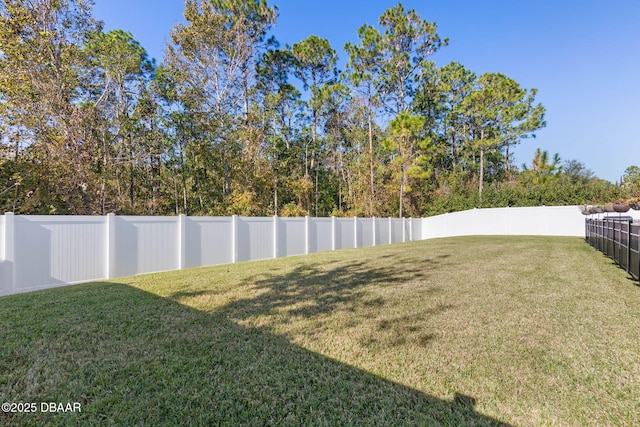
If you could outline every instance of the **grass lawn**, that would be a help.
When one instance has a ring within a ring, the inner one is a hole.
[[[82,413],[0,413],[0,425],[384,425],[634,425],[640,420],[640,287],[610,260],[577,238],[521,237],[466,237],[434,240],[124,278],[0,298],[0,402],[80,402]]]

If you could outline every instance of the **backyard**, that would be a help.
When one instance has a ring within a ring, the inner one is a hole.
[[[0,413],[0,425],[272,425],[631,425],[640,418],[640,288],[625,272],[578,237],[491,237],[448,238],[129,277],[0,298],[0,403],[41,402],[80,403],[82,412]]]

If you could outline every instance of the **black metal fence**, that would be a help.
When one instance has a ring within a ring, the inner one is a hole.
[[[589,244],[614,260],[620,267],[624,269],[637,280],[640,280],[640,223],[634,223],[633,218],[624,216],[618,217],[611,216],[600,219],[595,219],[587,218],[585,224],[585,238]]]

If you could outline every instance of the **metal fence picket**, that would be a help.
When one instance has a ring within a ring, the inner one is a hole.
[[[585,241],[590,245],[614,260],[620,267],[637,280],[640,280],[640,224],[634,223],[632,218],[628,217],[606,217],[602,219],[595,219],[587,218],[585,221]]]

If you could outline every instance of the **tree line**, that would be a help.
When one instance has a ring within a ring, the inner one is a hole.
[[[623,188],[598,179],[580,162],[571,160],[560,166],[560,159],[539,150],[530,165],[513,165],[513,147],[545,126],[544,107],[535,101],[536,89],[525,89],[503,73],[475,73],[456,61],[438,68],[431,57],[449,42],[437,33],[437,25],[398,4],[382,13],[377,26],[363,25],[354,32],[354,42],[345,44],[346,67],[338,69],[338,54],[326,39],[313,35],[290,46],[283,46],[270,34],[279,13],[265,0],[185,0],[184,21],[175,25],[161,63],[155,63],[131,34],[123,30],[103,31],[102,24],[93,17],[91,0],[5,0],[0,6],[0,210],[26,214],[171,214],[206,215],[419,216],[474,207],[594,203],[620,197]]]

